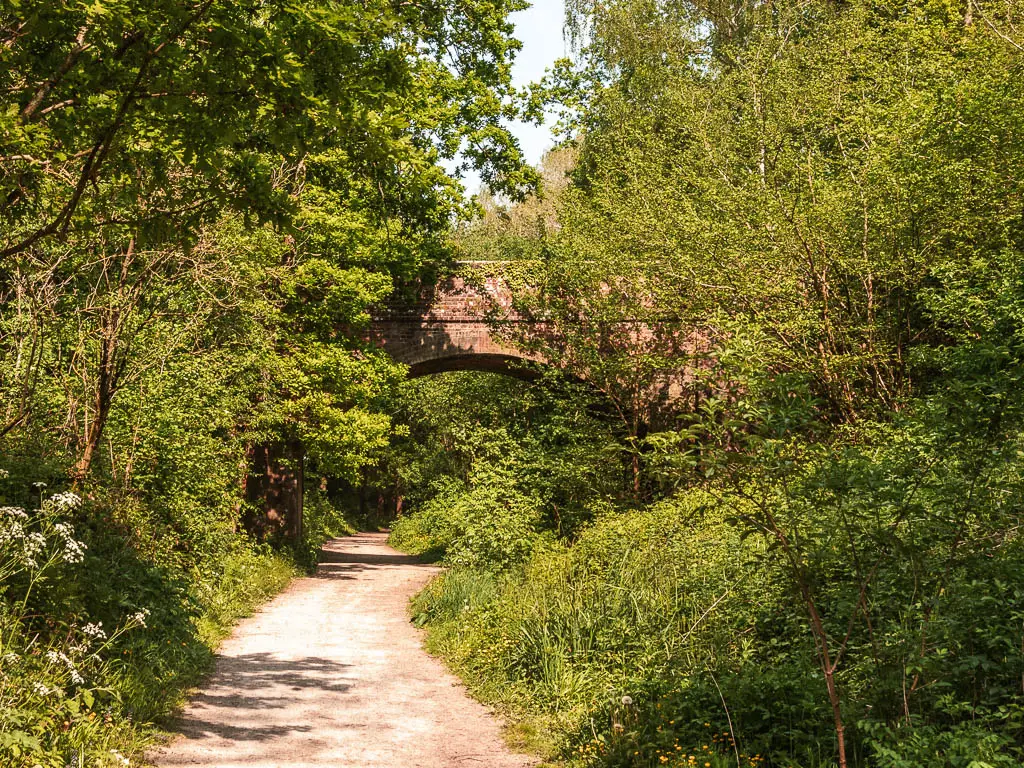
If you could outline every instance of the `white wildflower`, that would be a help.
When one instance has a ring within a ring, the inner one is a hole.
[[[111,750],[110,753],[120,765],[126,766],[130,766],[130,760],[126,757],[116,750]]]
[[[56,651],[51,649],[45,653],[46,659],[52,664],[61,664],[66,667],[72,682],[76,685],[82,685],[85,681],[82,676],[76,668],[73,661],[63,652]]]
[[[51,689],[44,684],[39,682],[35,682],[32,686],[33,691],[38,695],[43,696],[48,696],[55,692],[55,689]]]
[[[0,507],[0,551],[10,552],[13,558],[23,567],[36,570],[41,562],[46,562],[48,558],[43,555],[52,545],[43,533],[36,531],[31,533],[28,527],[29,515],[21,507]],[[83,561],[86,548],[84,543],[75,539],[73,526],[65,522],[59,522],[54,525],[54,532],[59,539],[59,554],[66,563],[77,563]],[[47,501],[47,505],[54,505],[60,510],[72,509],[80,503],[79,497],[71,493],[58,494]]]
[[[62,492],[54,495],[48,500],[49,504],[58,511],[63,512],[75,509],[81,505],[81,497],[71,492]]]
[[[53,650],[49,650],[46,654],[46,659],[52,663],[62,663],[71,670],[73,667],[73,663],[69,657],[65,653]]]
[[[143,609],[131,615],[130,619],[142,627],[147,627],[146,620],[150,614],[149,609]]]
[[[10,519],[23,521],[28,519],[28,516],[24,509],[17,507],[5,506],[7,507],[0,507],[0,519]]]
[[[22,558],[24,563],[30,567],[35,567],[36,557],[43,552],[46,546],[46,540],[44,534],[37,532],[32,532],[24,536],[22,540]]]
[[[0,664],[5,666],[9,666],[17,663],[19,659],[18,655],[12,652],[9,652],[0,657]]]
[[[102,622],[96,623],[88,623],[82,628],[82,632],[87,635],[101,640],[106,639],[107,635],[105,631],[102,628]]]
[[[25,523],[28,517],[24,510],[18,507],[0,507],[0,547],[7,549],[12,545],[20,546],[26,535]]]
[[[85,544],[79,541],[74,538],[74,530],[72,526],[65,522],[60,522],[55,524],[54,529],[61,538],[63,546],[61,554],[64,561],[70,564],[79,563],[84,559],[84,553],[87,548]],[[67,495],[74,496],[74,494],[68,494]]]
[[[621,704],[624,706],[630,706],[634,703],[630,696],[626,695],[621,698]]]
[[[73,564],[80,563],[84,558],[84,553],[87,547],[83,542],[68,538],[64,542],[61,556],[66,563]]]
[[[9,476],[9,471],[4,469],[0,469],[0,479],[7,479]]]

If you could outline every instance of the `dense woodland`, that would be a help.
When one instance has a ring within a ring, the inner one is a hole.
[[[512,720],[512,738],[552,764],[571,766],[982,768],[1024,765],[1024,10],[1016,0],[905,1],[569,0],[565,27],[574,53],[526,93],[511,87],[513,0],[339,1],[5,0],[0,16],[0,766],[138,765],[158,726],[205,670],[224,629],[313,563],[322,541],[359,525],[392,523],[391,544],[449,566],[411,606],[431,649]],[[466,371],[406,380],[406,371],[364,340],[372,306],[448,273],[456,261],[493,262],[516,290],[516,312],[545,321],[542,332],[496,324],[508,343],[549,361],[521,379]],[[281,536],[251,493],[252,455],[265,447],[304,457],[306,526],[301,541]],[[537,118],[543,108],[559,110],[562,143],[537,170],[526,167],[505,120]],[[469,203],[444,162],[477,168],[488,189]]]

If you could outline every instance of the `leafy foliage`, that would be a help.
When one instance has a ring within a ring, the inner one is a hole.
[[[405,372],[364,340],[370,307],[385,300],[396,283],[428,275],[449,257],[448,229],[468,211],[459,183],[439,163],[457,157],[507,194],[520,195],[535,179],[502,121],[521,112],[509,70],[518,47],[507,17],[521,2],[252,2],[104,0],[60,3],[12,0],[0,7],[0,504],[40,512],[30,535],[60,533],[44,500],[70,490],[84,501],[65,520],[88,549],[75,567],[38,562],[26,573],[6,570],[8,549],[0,551],[0,654],[13,654],[0,668],[0,762],[43,766],[122,765],[140,758],[154,722],[167,715],[204,668],[227,625],[274,592],[311,560],[325,537],[347,531],[347,520],[318,486],[359,476],[380,461],[396,431],[384,402]],[[242,530],[242,522],[269,515],[251,496],[249,464],[258,449],[301,444],[309,488],[305,537],[289,555],[274,551]],[[69,682],[61,664],[42,664],[48,650],[73,660],[85,683]],[[105,641],[85,643],[82,632],[103,622]],[[146,628],[113,631],[147,611]]]
[[[455,613],[447,606],[478,577],[455,570],[423,595],[414,610],[432,629],[431,641],[479,692],[547,732],[546,752],[579,765],[972,766],[1022,763],[1020,591],[1021,376],[1022,144],[1020,8],[1012,3],[722,3],[619,1],[568,3],[578,56],[560,64],[546,85],[563,104],[576,162],[571,182],[556,199],[558,225],[533,236],[531,270],[516,308],[545,325],[518,338],[527,349],[594,385],[618,416],[619,457],[630,457],[631,480],[600,500],[615,511],[589,518],[555,546],[546,544]],[[711,625],[689,630],[705,614]]]

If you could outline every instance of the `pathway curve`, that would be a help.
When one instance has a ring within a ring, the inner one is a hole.
[[[407,600],[438,572],[436,567],[420,564],[385,545],[385,534],[364,534],[327,543],[316,577],[299,579],[255,616],[241,623],[220,649],[213,676],[186,709],[178,729],[181,736],[150,758],[161,768],[180,766],[286,768],[451,768],[469,766],[484,768],[525,768],[535,761],[510,752],[503,744],[498,723],[485,707],[470,698],[455,678],[421,648],[421,633],[407,620]]]

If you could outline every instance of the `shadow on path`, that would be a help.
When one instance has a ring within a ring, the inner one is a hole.
[[[498,723],[486,708],[469,698],[453,676],[422,648],[422,634],[409,622],[407,601],[441,569],[387,547],[385,533],[367,533],[326,543],[318,578],[302,578],[257,614],[240,625],[219,653],[214,673],[176,725],[182,737],[162,750],[155,761],[160,768],[463,768],[532,768],[535,760],[511,753],[502,742]]]
[[[380,534],[358,534],[343,540],[344,548],[336,547],[337,541],[328,543],[321,552],[316,576],[320,578],[337,579],[352,579],[363,573],[384,568],[407,566],[431,568],[430,564],[424,562],[423,558],[398,553],[393,550],[386,552],[380,551]]]
[[[201,739],[210,735],[234,741],[264,741],[294,733],[309,733],[313,727],[307,724],[272,725],[255,722],[222,723],[202,719],[203,710],[228,708],[240,710],[273,710],[286,709],[307,689],[329,692],[343,693],[351,689],[352,685],[337,681],[350,666],[322,658],[310,657],[285,661],[265,652],[219,659],[215,673],[205,690],[192,698],[194,708],[190,716],[175,722],[175,729],[188,739]]]
[[[324,549],[321,554],[321,563],[346,563],[388,566],[411,565],[424,565],[417,557],[403,554],[365,554],[349,552],[338,552]]]

